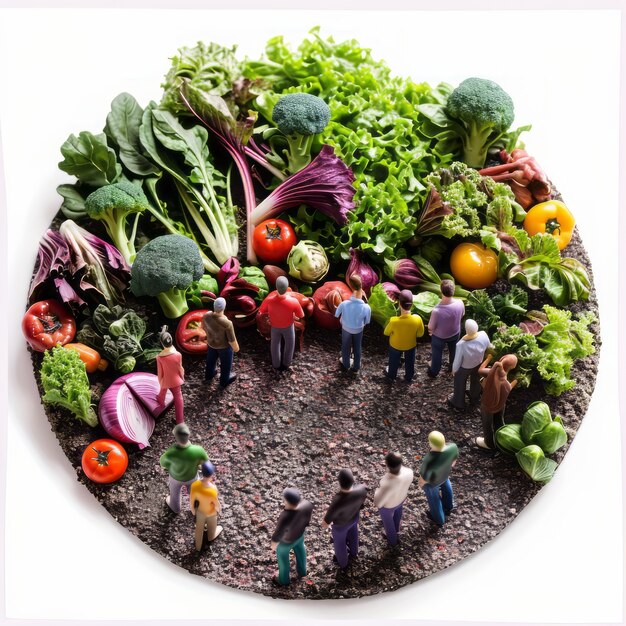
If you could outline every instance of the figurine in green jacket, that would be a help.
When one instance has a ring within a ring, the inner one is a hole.
[[[454,507],[452,487],[449,478],[450,469],[456,464],[458,456],[458,447],[453,443],[446,444],[444,435],[437,431],[432,431],[428,437],[430,451],[424,456],[420,470],[419,484],[425,491],[429,507],[428,517],[437,525],[442,526],[445,522],[446,517]]]
[[[198,468],[203,462],[208,461],[208,456],[205,450],[200,446],[190,444],[189,439],[190,432],[188,426],[184,423],[176,425],[173,431],[176,443],[165,451],[160,458],[160,465],[169,473],[169,483],[170,495],[166,497],[166,502],[172,511],[177,514],[181,512],[181,493],[183,485],[190,491],[191,484],[198,479]]]

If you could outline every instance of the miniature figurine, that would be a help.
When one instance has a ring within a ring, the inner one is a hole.
[[[284,508],[278,519],[277,524],[271,539],[271,550],[276,552],[279,573],[271,579],[276,584],[282,586],[290,585],[290,554],[293,549],[296,559],[296,567],[299,578],[307,574],[306,555],[306,550],[304,542],[304,532],[310,521],[313,507],[312,503],[306,500],[302,500],[300,491],[295,488],[288,488],[283,491]]]
[[[504,410],[510,391],[517,385],[517,379],[509,382],[507,376],[517,365],[518,359],[514,354],[507,354],[493,364],[491,368],[487,367],[493,356],[489,355],[481,365],[477,374],[482,377],[482,392],[480,405],[483,431],[484,436],[475,439],[477,445],[482,448],[487,449],[495,448],[494,434],[497,429],[504,425]]]
[[[421,317],[416,314],[411,314],[411,308],[413,304],[413,294],[408,290],[401,290],[398,296],[398,300],[400,308],[400,316],[391,317],[383,333],[389,337],[389,363],[384,375],[390,380],[395,380],[402,356],[404,352],[405,364],[405,380],[408,384],[413,380],[415,368],[415,360],[417,339],[424,335],[424,327]]]
[[[189,439],[190,432],[188,426],[183,423],[175,425],[173,432],[176,443],[165,451],[160,458],[160,465],[169,473],[169,484],[170,494],[166,498],[167,504],[174,513],[179,514],[181,510],[181,492],[184,484],[189,492],[192,483],[198,478],[198,466],[203,462],[208,460],[208,455],[201,446],[190,444]]]
[[[336,560],[339,566],[343,571],[348,565],[349,560],[357,557],[359,544],[358,533],[359,514],[364,505],[367,494],[365,485],[354,485],[354,478],[350,469],[341,469],[338,475],[340,490],[334,497],[331,502],[322,522],[322,528],[328,528],[332,525],[332,536]]]
[[[456,463],[458,456],[458,447],[453,443],[446,444],[444,435],[437,431],[432,431],[428,437],[430,451],[424,456],[420,470],[419,485],[425,492],[429,506],[428,517],[436,524],[441,526],[445,523],[445,519],[450,513],[454,507],[453,492],[449,477],[450,470]]]
[[[190,493],[190,508],[195,517],[195,545],[196,551],[201,552],[205,530],[210,543],[221,534],[223,527],[217,524],[217,514],[221,512],[221,505],[218,495],[218,490],[214,482],[215,478],[215,466],[209,461],[205,461],[201,466],[202,478],[192,483]]]
[[[447,344],[449,356],[449,371],[451,371],[455,356],[456,347],[460,334],[461,320],[465,313],[465,308],[462,300],[453,298],[455,287],[453,280],[446,279],[441,281],[440,288],[442,297],[440,301],[434,308],[431,314],[428,325],[428,331],[431,336],[431,359],[427,371],[429,377],[434,378],[440,373],[444,348]]]
[[[413,470],[403,465],[403,459],[399,453],[389,452],[385,457],[385,461],[388,471],[381,479],[379,485],[374,494],[374,504],[378,508],[389,545],[393,547],[398,544],[398,534],[403,511],[403,505],[414,477]]]
[[[206,360],[205,381],[210,381],[216,376],[218,359],[220,364],[220,374],[219,383],[224,389],[236,379],[236,374],[231,374],[234,353],[239,352],[239,346],[235,334],[233,324],[224,313],[226,306],[226,300],[220,296],[213,303],[213,311],[209,311],[203,316],[202,325],[207,337],[208,350]]]
[[[362,279],[358,274],[353,274],[348,281],[354,292],[349,300],[345,300],[340,303],[335,312],[335,317],[340,318],[342,330],[342,352],[341,363],[344,369],[358,372],[361,365],[362,342],[364,326],[370,322],[371,316],[371,307],[363,300]],[[353,359],[349,358],[352,352]]]
[[[465,323],[465,329],[466,333],[457,344],[455,356],[452,367],[452,371],[454,375],[454,390],[447,400],[449,405],[458,411],[463,411],[465,407],[465,400],[467,380],[470,377],[470,384],[469,395],[470,403],[474,404],[479,401],[481,389],[478,368],[483,360],[485,352],[490,346],[490,340],[485,331],[479,331],[477,322],[469,318]]]
[[[276,295],[266,297],[259,308],[259,313],[269,313],[269,319],[271,327],[271,342],[270,347],[271,351],[272,365],[276,370],[290,368],[295,348],[295,336],[294,319],[304,317],[304,313],[298,300],[288,293],[289,282],[285,276],[279,276],[276,281]]]
[[[160,390],[157,396],[157,401],[159,406],[164,407],[166,394],[168,389],[172,392],[174,398],[175,414],[176,423],[180,424],[184,422],[184,405],[181,387],[184,382],[184,370],[182,366],[182,356],[173,345],[173,340],[167,326],[163,326],[159,334],[159,339],[163,349],[156,357],[157,370],[157,374]]]

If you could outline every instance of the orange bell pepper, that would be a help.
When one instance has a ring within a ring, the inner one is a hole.
[[[527,214],[523,226],[527,233],[531,236],[540,233],[546,233],[552,235],[558,246],[559,250],[563,250],[569,243],[572,237],[575,224],[575,219],[565,204],[557,200],[553,200],[537,204],[530,209]]]

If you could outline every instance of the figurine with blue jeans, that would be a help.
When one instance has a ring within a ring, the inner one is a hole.
[[[430,451],[424,457],[420,470],[419,485],[424,489],[429,507],[428,516],[438,527],[443,525],[454,506],[453,492],[449,477],[450,470],[455,465],[458,458],[458,447],[453,443],[446,444],[444,435],[437,431],[432,431],[428,437]]]
[[[371,316],[371,307],[363,300],[362,281],[360,275],[354,274],[349,278],[349,283],[353,290],[353,294],[351,298],[340,303],[335,312],[335,317],[340,318],[342,329],[342,353],[341,362],[344,369],[358,372],[361,365],[361,350],[364,326],[370,322]],[[353,357],[351,363],[351,352]]]
[[[239,346],[235,334],[233,324],[225,315],[226,300],[220,296],[213,304],[213,311],[209,311],[203,316],[202,325],[207,337],[208,350],[206,360],[205,381],[210,381],[216,376],[218,360],[220,365],[220,384],[224,389],[236,379],[236,374],[231,374],[234,353],[239,351]]]

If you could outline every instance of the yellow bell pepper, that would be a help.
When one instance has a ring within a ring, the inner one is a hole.
[[[575,219],[564,203],[557,200],[551,200],[533,206],[528,212],[524,221],[523,227],[530,236],[540,233],[546,233],[552,235],[556,241],[559,250],[563,250],[569,243],[572,237],[575,224]]]

